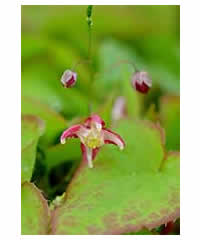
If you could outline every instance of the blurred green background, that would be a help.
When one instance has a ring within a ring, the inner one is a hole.
[[[78,61],[88,58],[88,31],[86,19],[86,12],[87,6],[52,6],[23,5],[21,11],[21,17],[22,90],[22,114],[30,114],[37,115],[45,121],[46,128],[45,133],[40,139],[37,149],[37,155],[35,168],[32,179],[47,195],[50,200],[63,192],[70,178],[80,159],[79,143],[71,140],[67,149],[59,144],[59,138],[62,131],[73,123],[88,115],[88,103],[92,103],[92,110],[98,112],[106,121],[109,126],[111,122],[111,111],[113,102],[117,96],[124,96],[127,101],[127,111],[130,118],[145,118],[155,122],[159,121],[166,132],[166,145],[168,150],[180,150],[180,103],[179,98],[180,80],[180,10],[179,6],[170,6],[166,5],[158,6],[94,6],[92,16],[93,20],[92,41],[92,65],[80,64],[75,71],[79,74],[76,86],[71,89],[65,89],[61,86],[60,79],[64,70],[72,68]],[[130,81],[133,70],[130,66],[122,65],[111,69],[112,65],[121,60],[134,61],[139,69],[148,71],[152,78],[153,86],[148,95],[143,96],[132,89]]]
[[[147,70],[151,74],[153,81],[153,93],[145,102],[152,103],[148,100],[154,98],[156,104],[155,96],[168,94],[175,95],[179,95],[180,81],[179,83],[180,71],[179,33],[180,25],[179,19],[180,11],[179,6],[94,6],[93,13],[92,60],[92,68],[85,64],[79,65],[76,70],[78,73],[78,80],[76,88],[67,91],[61,88],[59,84],[60,77],[65,70],[75,65],[80,59],[84,60],[87,56],[88,48],[88,31],[86,21],[86,10],[87,6],[50,6],[22,6],[22,46],[21,50],[22,54],[22,95],[34,98],[33,100],[38,100],[42,103],[47,104],[56,111],[59,112],[68,119],[77,115],[87,114],[88,93],[90,85],[90,71],[95,72],[102,72],[120,59],[128,59],[135,62],[139,69]],[[92,94],[95,100],[106,96],[108,90],[114,87],[113,80],[117,83],[119,88],[120,76],[118,68],[112,71],[113,78],[109,72],[107,77],[103,76],[95,83],[97,91]]]

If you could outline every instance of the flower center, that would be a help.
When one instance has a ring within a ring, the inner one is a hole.
[[[84,140],[84,144],[90,148],[95,148],[99,147],[103,145],[103,137],[101,131],[102,130],[99,130],[96,128],[92,126],[91,130],[90,131],[87,136],[85,136]]]

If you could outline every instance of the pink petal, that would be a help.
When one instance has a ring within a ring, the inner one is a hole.
[[[146,94],[149,90],[150,89],[149,86],[148,86],[143,82],[141,85],[136,82],[135,85],[136,90],[137,90],[142,93]]]
[[[95,114],[91,116],[85,120],[84,124],[88,127],[92,126],[91,125],[91,122],[94,122],[100,124],[102,127],[105,126],[105,122],[97,115]]]
[[[132,81],[132,85],[135,89],[141,93],[146,94],[148,92],[152,85],[152,80],[148,74],[147,72],[141,71],[139,72],[137,72],[133,74]]]
[[[103,128],[104,137],[104,141],[105,145],[106,143],[110,144],[109,143],[111,144],[118,145],[121,150],[125,147],[125,143],[122,138],[118,134],[113,132],[109,129]]]
[[[72,70],[66,70],[63,74],[61,78],[61,82],[65,88],[69,88],[74,86],[76,82],[77,76],[77,74],[76,73],[71,71]]]
[[[68,88],[73,87],[74,86],[76,81],[73,75],[69,80],[70,81],[66,82],[65,87]]]
[[[74,137],[78,137],[77,132],[78,134],[78,132],[82,126],[81,124],[77,124],[79,125],[75,125],[71,127],[64,131],[62,135],[61,136],[60,140],[63,145],[65,143],[65,139],[67,138]]]
[[[82,142],[81,145],[81,149],[83,158],[83,162],[84,160],[87,164],[87,158],[86,147]]]
[[[91,161],[95,159],[93,158],[95,158],[97,153],[98,153],[99,149],[100,148],[90,149],[87,147],[82,143],[81,144],[81,148],[83,156],[83,161],[87,163],[90,168],[94,167],[93,166]]]

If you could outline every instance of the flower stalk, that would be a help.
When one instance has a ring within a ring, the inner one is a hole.
[[[86,21],[87,19],[88,29],[88,37],[89,35],[88,42],[88,60],[90,59],[91,55],[92,39],[92,27],[93,23],[92,18],[92,14],[93,6],[91,5],[89,5],[87,9],[86,16],[87,14],[87,18]]]
[[[91,57],[92,51],[92,27],[93,23],[92,18],[92,14],[93,6],[91,5],[90,4],[87,8],[86,15],[87,19],[86,17],[88,28],[88,63],[90,68],[91,66],[91,59],[92,55]],[[89,90],[90,96],[92,99],[92,89],[93,73],[91,69],[90,70],[90,88]],[[88,108],[88,114],[90,115],[92,112],[92,103],[89,103]]]

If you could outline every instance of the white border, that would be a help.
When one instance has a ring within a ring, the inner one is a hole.
[[[181,0],[125,0],[121,1],[117,0],[113,1],[75,1],[57,0],[52,1],[46,0],[33,0],[27,1],[3,1],[0,11],[1,23],[1,42],[0,46],[1,60],[1,99],[1,110],[3,110],[1,117],[1,172],[0,176],[1,190],[1,215],[0,219],[1,233],[1,239],[7,239],[8,234],[10,239],[75,239],[79,238],[84,239],[119,239],[123,238],[140,239],[198,239],[200,205],[199,182],[200,169],[199,156],[199,133],[198,129],[200,121],[199,112],[199,97],[200,83],[198,71],[200,67],[199,55],[200,56],[198,47],[200,42],[199,31],[199,8],[193,1]],[[86,5],[90,4],[97,5],[181,5],[181,105],[181,203],[181,236],[144,236],[136,235],[100,236],[96,235],[78,236],[60,236],[56,235],[52,236],[20,236],[21,223],[20,218],[21,214],[19,206],[21,206],[20,191],[21,180],[20,167],[20,152],[21,146],[20,141],[21,137],[20,126],[21,105],[20,101],[21,87],[20,71],[21,67],[20,34],[21,18],[20,13],[21,5]],[[195,111],[198,114],[194,115]]]
[[[200,62],[199,58],[200,54],[200,40],[199,25],[200,20],[199,17],[199,3],[192,1],[183,1],[181,8],[181,110],[180,108],[181,114],[181,210],[181,233],[184,239],[198,239],[200,234],[199,235],[200,224],[199,226],[200,202],[200,193],[199,189],[200,177],[200,152],[199,140],[200,128],[200,112],[199,108],[200,98],[200,83],[199,76]]]
[[[21,15],[20,13],[21,9],[20,5],[13,1],[13,3],[8,1],[2,3],[0,11],[0,27],[1,31],[0,36],[0,68],[1,75],[0,79],[1,85],[0,103],[1,115],[0,119],[1,135],[0,139],[1,143],[1,163],[0,182],[1,186],[0,191],[1,191],[0,202],[0,218],[1,234],[0,232],[1,239],[6,239],[8,234],[10,235],[10,239],[19,239],[21,220],[21,199],[20,195],[21,181],[21,131],[20,127],[21,125],[21,78],[20,80],[21,72],[21,46],[20,42],[21,34]]]
[[[70,0],[22,0],[20,1],[21,5],[91,5],[89,4],[94,5],[180,5],[182,2],[182,0],[122,0],[108,0],[110,1],[104,0],[86,0],[88,1],[82,0],[74,0],[76,1]]]

